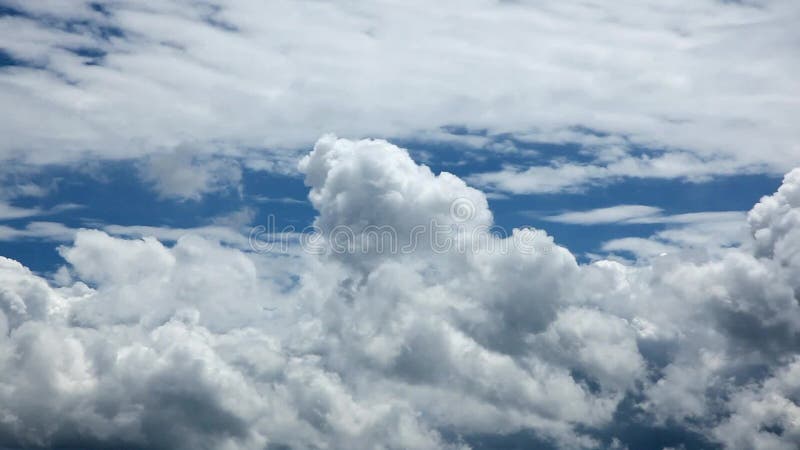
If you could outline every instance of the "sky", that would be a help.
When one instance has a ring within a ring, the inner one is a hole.
[[[799,4],[794,0],[547,1],[276,1],[0,0],[0,449],[128,448],[133,449],[724,449],[793,450],[800,441],[800,159]]]

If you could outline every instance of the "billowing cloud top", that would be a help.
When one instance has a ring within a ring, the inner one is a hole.
[[[794,449],[800,439],[800,309],[798,302],[800,271],[800,170],[794,170],[775,195],[763,198],[748,215],[755,245],[726,249],[709,259],[670,254],[633,267],[604,259],[584,266],[540,230],[521,229],[508,236],[494,236],[465,252],[456,247],[434,253],[424,248],[402,254],[296,252],[290,257],[237,250],[196,236],[185,236],[170,248],[155,239],[126,240],[95,230],[81,230],[72,244],[60,249],[66,264],[54,281],[44,279],[12,260],[0,257],[0,446],[23,447],[386,449],[467,448],[477,435],[531,430],[541,442],[561,448],[620,448],[632,426],[670,427],[706,447],[721,445],[731,449]],[[404,150],[380,140],[348,141],[327,135],[300,164],[322,232],[346,228],[359,237],[371,226],[391,226],[399,235],[436,220],[456,231],[460,243],[477,235],[467,232],[492,223],[485,196],[454,176],[415,164]],[[288,265],[299,281],[288,289],[279,280]],[[535,246],[500,245],[522,237],[535,238]]]
[[[300,161],[299,168],[305,175],[306,184],[311,188],[309,198],[320,214],[316,223],[326,232],[337,226],[349,226],[359,233],[367,225],[390,225],[403,231],[410,231],[414,226],[427,224],[431,219],[446,224],[459,223],[471,226],[491,226],[492,218],[485,195],[450,173],[433,174],[428,167],[415,164],[407,151],[381,140],[351,141],[327,135],[317,142],[312,152]],[[453,214],[451,207],[457,199],[464,199],[463,217]]]

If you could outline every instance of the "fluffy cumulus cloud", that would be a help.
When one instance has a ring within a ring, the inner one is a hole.
[[[259,253],[223,245],[211,239],[188,235],[168,246],[153,238],[123,239],[95,230],[78,230],[74,242],[60,249],[65,264],[53,281],[45,279],[12,260],[0,258],[0,446],[19,447],[386,449],[469,448],[472,436],[530,431],[541,441],[560,448],[622,448],[627,440],[621,420],[689,432],[706,447],[721,446],[732,449],[793,449],[800,436],[798,253],[800,170],[790,173],[777,193],[762,200],[749,215],[754,245],[725,249],[706,259],[673,254],[634,266],[603,260],[583,266],[541,230],[519,229],[506,236],[473,234],[493,221],[484,195],[449,173],[436,174],[412,161],[407,152],[384,141],[350,141],[327,136],[301,161],[322,242],[315,252]],[[381,252],[370,246],[334,252],[332,230],[347,228],[360,237],[374,227],[392,227],[399,237],[434,222],[444,224],[461,246],[435,250],[432,240],[418,239],[416,252]]]
[[[800,245],[800,170],[795,170],[786,175],[784,183],[773,196],[765,198],[748,214],[748,221],[753,231],[756,243],[757,254],[774,259],[783,265],[796,270],[800,269],[800,255],[797,250]]]

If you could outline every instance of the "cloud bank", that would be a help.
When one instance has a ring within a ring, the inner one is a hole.
[[[800,170],[792,171],[776,194],[762,199],[747,216],[752,242],[702,258],[676,253],[632,266],[604,260],[581,266],[568,250],[543,237],[537,252],[494,252],[487,248],[471,252],[388,254],[262,254],[225,246],[208,238],[188,234],[169,247],[154,238],[123,239],[95,230],[78,230],[73,243],[60,249],[65,265],[52,281],[42,278],[11,259],[0,258],[0,447],[279,449],[283,448],[422,449],[470,447],[470,436],[531,430],[538,438],[559,448],[622,448],[628,438],[618,425],[622,420],[681,430],[706,444],[733,449],[793,449],[800,438],[800,304]],[[300,163],[321,230],[345,225],[359,232],[372,225],[410,229],[435,217],[447,221],[453,201],[468,198],[474,207],[464,226],[492,224],[485,195],[449,173],[436,174],[413,162],[406,151],[381,140],[350,141],[327,136]],[[534,232],[519,228],[513,236]]]
[[[473,182],[498,190],[530,193],[569,190],[624,177],[700,179],[747,172],[780,173],[798,164],[798,91],[798,3],[793,0],[722,1],[712,0],[581,2],[549,1],[503,1],[324,3],[309,1],[248,1],[204,2],[172,0],[166,2],[81,0],[69,3],[7,0],[0,9],[0,103],[13,106],[0,120],[0,160],[41,164],[168,155],[151,159],[155,171],[168,166],[176,149],[245,159],[248,166],[284,171],[315,136],[333,130],[343,135],[438,139],[487,149],[504,148],[510,137],[533,143],[574,143],[585,146],[590,160],[509,167],[475,177]],[[155,187],[165,196],[190,197],[216,189],[218,181],[235,181],[235,169],[220,161],[177,188],[169,183]],[[453,125],[473,132],[471,136],[450,134]]]

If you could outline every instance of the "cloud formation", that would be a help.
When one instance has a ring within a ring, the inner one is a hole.
[[[586,211],[570,211],[550,216],[544,217],[544,220],[570,224],[587,225],[617,223],[636,223],[637,220],[661,216],[662,209],[655,207],[644,205],[617,205],[610,207],[598,208]]]
[[[172,198],[180,200],[198,200],[205,194],[233,189],[241,189],[242,170],[239,164],[233,159],[194,156],[190,149],[182,148],[174,153],[155,155],[146,159],[139,169],[141,178],[152,186],[156,193],[163,198]]]
[[[225,2],[76,1],[65,7],[57,3],[9,0],[0,11],[0,39],[4,66],[0,68],[0,103],[13,106],[0,120],[2,162],[20,159],[33,164],[79,161],[85,158],[118,159],[170,153],[185,145],[200,153],[238,156],[254,167],[284,170],[313,137],[332,130],[343,135],[441,139],[498,151],[511,136],[526,142],[575,143],[585,146],[589,161],[506,168],[474,178],[474,183],[510,192],[553,192],[625,177],[705,179],[710,176],[749,172],[781,172],[800,163],[796,125],[798,92],[796,47],[800,9],[794,0],[725,1],[681,0],[666,6],[657,1],[576,2],[550,1],[371,2],[367,4],[237,0]],[[474,131],[476,135],[458,138],[448,133],[451,125]]]
[[[169,247],[154,238],[123,239],[95,230],[79,230],[73,243],[60,249],[66,264],[54,281],[45,279],[12,260],[0,258],[0,445],[14,447],[216,448],[367,448],[404,449],[467,448],[473,435],[531,430],[537,437],[560,448],[619,448],[627,438],[616,424],[625,421],[680,429],[730,449],[793,449],[799,434],[797,377],[800,330],[798,235],[800,169],[787,175],[780,190],[755,206],[748,217],[756,247],[729,248],[703,260],[678,253],[633,266],[606,260],[580,266],[570,252],[544,237],[537,252],[479,250],[438,254],[422,251],[404,255],[262,254],[225,246],[208,238],[186,235]],[[451,204],[466,197],[475,207],[466,226],[492,223],[485,196],[451,174],[437,174],[413,162],[406,151],[381,140],[348,141],[327,135],[301,163],[320,228],[348,226],[358,233],[373,225],[408,229],[436,218],[452,221]],[[519,228],[514,235],[534,232]]]

